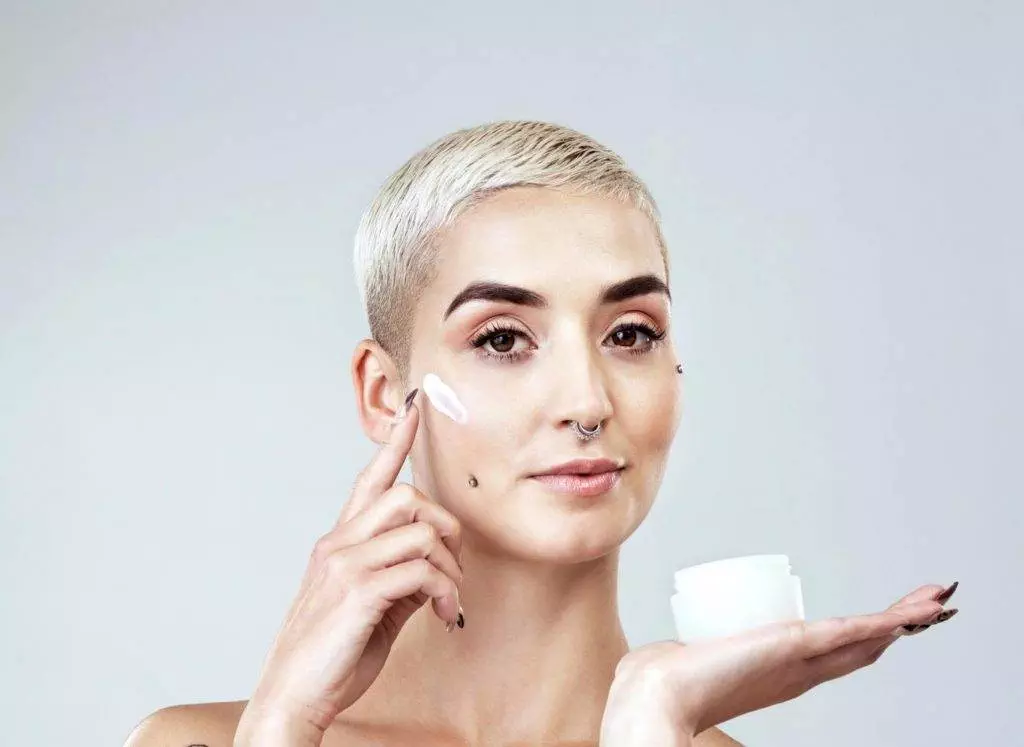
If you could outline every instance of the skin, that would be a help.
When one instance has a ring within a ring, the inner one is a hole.
[[[395,363],[372,339],[359,342],[352,359],[352,375],[363,432],[379,444],[387,440],[395,410],[427,371],[437,373],[454,388],[470,413],[469,423],[456,424],[419,398],[420,420],[410,457],[415,486],[461,521],[464,627],[448,633],[428,606],[413,615],[400,634],[378,679],[327,731],[323,744],[520,745],[596,745],[602,716],[617,664],[629,650],[616,609],[619,548],[648,515],[658,491],[681,414],[682,390],[671,333],[671,304],[665,293],[651,292],[609,304],[597,302],[604,287],[644,274],[666,280],[665,268],[650,220],[640,211],[612,199],[520,186],[497,194],[465,213],[442,238],[438,273],[415,310],[410,383],[400,381]],[[165,708],[138,727],[128,744],[229,744],[246,701]],[[618,485],[602,496],[583,498],[552,493],[527,475],[577,457],[607,457],[625,464]],[[493,281],[529,289],[546,299],[547,309],[504,302],[476,299],[443,318],[452,298],[474,281]],[[572,420],[605,423],[600,438],[582,443],[568,430]],[[693,740],[700,747],[739,744],[714,727]],[[644,332],[616,334],[616,328],[635,321],[667,334],[655,345]],[[470,341],[495,322],[512,328],[475,349]],[[523,355],[512,361],[486,357],[510,349]]]

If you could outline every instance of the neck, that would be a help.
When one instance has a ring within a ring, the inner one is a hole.
[[[394,720],[397,713],[403,721],[448,734],[472,744],[547,743],[596,743],[607,696],[618,660],[629,650],[618,616],[617,599],[618,549],[594,561],[568,565],[543,564],[494,555],[464,535],[462,603],[466,627],[449,632],[427,604],[413,615],[401,632],[377,682],[345,713],[356,720]]]

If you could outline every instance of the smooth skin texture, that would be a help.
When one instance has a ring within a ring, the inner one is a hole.
[[[666,278],[652,226],[642,212],[611,199],[522,186],[499,193],[466,212],[442,238],[438,273],[416,307],[410,389],[432,370],[455,388],[472,416],[459,426],[418,399],[403,423],[392,424],[407,392],[393,360],[371,339],[359,342],[350,369],[362,428],[382,449],[360,476],[336,526],[320,539],[250,701],[175,707],[155,712],[134,731],[128,744],[228,744],[238,726],[237,744],[407,745],[597,745],[613,680],[618,703],[636,705],[634,677],[623,677],[649,656],[652,672],[672,672],[657,703],[698,747],[738,745],[708,720],[764,700],[743,675],[778,669],[781,660],[743,648],[696,651],[687,681],[683,644],[655,644],[630,657],[617,612],[618,550],[648,514],[657,493],[682,411],[682,388],[670,332],[671,308],[667,295],[654,290],[605,304],[598,301],[609,286],[634,277]],[[551,493],[528,475],[577,457],[608,457],[625,465],[618,485],[602,496],[585,499]],[[473,300],[444,316],[453,299],[471,283],[483,281],[527,288],[545,303],[542,308],[503,300]],[[568,428],[573,420],[606,423],[600,438],[580,443]],[[415,485],[393,484],[408,451]],[[462,603],[466,628],[445,632]],[[630,323],[667,333],[659,345]],[[706,685],[720,679],[740,692],[734,703],[729,690]],[[673,694],[698,693],[695,707]],[[466,484],[470,472],[478,478],[477,488]]]
[[[617,747],[645,743],[679,747],[699,743],[698,736],[711,726],[750,712],[791,700],[820,684],[842,677],[878,661],[889,647],[906,634],[901,626],[933,622],[943,611],[942,586],[925,585],[904,597],[884,611],[876,614],[829,618],[812,622],[794,621],[766,625],[742,634],[685,645],[669,641],[650,644],[630,652],[620,662],[606,708],[601,737],[602,747]]]

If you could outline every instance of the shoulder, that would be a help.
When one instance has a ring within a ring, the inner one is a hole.
[[[694,740],[694,747],[744,747],[741,743],[735,740],[723,731],[714,727],[701,732]]]
[[[137,724],[128,737],[124,747],[152,747],[202,745],[206,747],[231,747],[238,723],[247,701],[232,701],[168,706],[150,714]]]

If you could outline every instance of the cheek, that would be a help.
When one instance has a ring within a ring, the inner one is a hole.
[[[430,471],[428,484],[436,491],[435,499],[444,496],[446,502],[451,503],[453,508],[477,503],[481,495],[495,486],[495,477],[502,472],[508,454],[514,453],[510,437],[511,430],[501,416],[500,407],[493,413],[483,411],[478,407],[474,410],[467,405],[470,415],[468,422],[459,424],[432,408],[425,412],[422,429],[424,463]],[[471,486],[468,481],[471,475],[477,478],[478,486]]]
[[[681,387],[678,379],[659,376],[646,379],[643,386],[632,385],[628,395],[620,400],[621,419],[628,433],[630,441],[634,446],[634,457],[664,458],[671,445],[679,422],[681,410]]]

